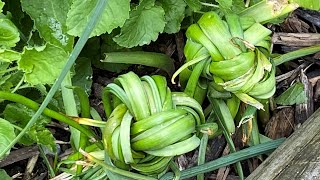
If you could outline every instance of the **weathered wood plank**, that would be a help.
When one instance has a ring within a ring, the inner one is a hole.
[[[309,180],[318,178],[319,180],[320,178],[320,145],[319,147],[320,139],[320,133],[318,133],[314,139],[309,143],[308,143],[306,147],[301,150],[297,155],[285,168],[276,178],[277,179],[304,179]]]
[[[296,131],[275,151],[246,179],[249,180],[256,180],[260,179],[277,180],[289,180],[295,179],[318,180],[320,176],[320,109],[319,109]]]
[[[315,45],[320,44],[320,34],[314,33],[274,33],[272,39],[273,44],[278,44],[288,46],[301,47],[305,46],[306,47]]]

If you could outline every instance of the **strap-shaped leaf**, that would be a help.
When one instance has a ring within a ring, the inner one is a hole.
[[[143,86],[138,76],[132,72],[128,72],[130,73],[124,74],[119,76],[116,80],[119,81],[123,88],[128,98],[131,105],[132,111],[131,113],[133,114],[137,121],[138,120],[139,120],[149,116],[150,112],[148,106],[146,95],[143,89]]]
[[[200,142],[199,138],[197,138],[194,134],[193,136],[185,140],[174,144],[158,150],[148,151],[146,151],[146,152],[155,156],[175,156],[181,154],[182,154],[187,151],[192,151],[190,150],[194,149],[199,146]]]

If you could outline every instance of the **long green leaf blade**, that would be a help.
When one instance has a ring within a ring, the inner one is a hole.
[[[173,60],[165,54],[149,52],[135,51],[137,52],[113,52],[104,54],[106,55],[106,56],[104,60],[101,62],[112,63],[133,64],[137,64],[154,67],[162,69],[167,72],[170,76],[174,73],[175,68],[174,67]]]
[[[227,166],[246,159],[254,157],[258,155],[264,154],[268,152],[271,152],[283,143],[285,139],[283,138],[264,143],[251,147],[244,149],[220,158],[216,160],[211,161],[202,165],[190,168],[182,171],[181,174],[181,179],[184,179],[189,178],[201,173],[206,173],[217,169],[221,167]],[[173,178],[173,174],[172,173],[168,173],[166,174],[159,179],[163,180],[169,180]]]

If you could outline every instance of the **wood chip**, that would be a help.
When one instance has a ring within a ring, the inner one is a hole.
[[[216,180],[226,180],[227,177],[230,171],[230,167],[228,166],[229,167],[225,167],[219,168],[217,175]],[[227,144],[223,152],[223,156],[228,155],[230,152],[229,146]]]
[[[183,62],[184,60],[184,48],[185,44],[184,37],[184,33],[182,33],[181,31],[175,34],[176,47],[177,49],[179,62]]]
[[[291,133],[293,131],[294,125],[293,127],[294,121],[294,111],[292,107],[286,107],[277,112],[272,116],[270,120],[267,124],[265,130],[266,135],[270,138],[275,139],[283,137],[288,137]]]
[[[313,96],[313,88],[307,77],[304,72],[304,71],[301,70],[300,76],[300,80],[304,85],[304,89],[306,94],[307,100],[305,103],[303,103],[296,105],[295,110],[295,124],[298,125],[303,123],[311,116],[314,111]]]
[[[40,152],[39,151],[37,146],[33,146],[31,147],[27,147],[21,148],[17,150],[11,152],[9,156],[0,161],[0,168],[14,163],[22,160],[27,159],[34,156],[39,155]]]
[[[310,26],[302,20],[296,17],[294,13],[287,17],[286,19],[280,26],[283,32],[295,32],[302,33],[309,32]]]
[[[318,80],[315,86],[314,101],[319,102],[320,98],[320,80]]]
[[[34,169],[34,167],[35,167],[38,160],[39,155],[34,155],[36,156],[31,157],[28,161],[27,167],[26,167],[24,175],[23,180],[31,180],[32,178],[32,173]]]
[[[312,46],[315,45],[320,44],[320,34],[314,33],[274,33],[272,38],[272,42],[275,44],[279,44],[287,46],[302,47]]]
[[[297,15],[308,21],[312,23],[316,26],[320,28],[320,12],[316,11],[306,10],[297,9],[296,12]]]

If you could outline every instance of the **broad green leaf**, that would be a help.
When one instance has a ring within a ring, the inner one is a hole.
[[[12,124],[8,121],[4,119],[0,118],[0,151],[2,152],[10,143],[16,136],[14,132],[14,128]],[[9,151],[5,154],[8,155],[10,153]],[[4,157],[0,157],[1,160]],[[0,177],[2,177],[1,175]]]
[[[34,85],[39,84],[52,84],[60,73],[69,55],[62,49],[56,46],[50,44],[46,44],[48,45],[33,48],[29,48],[25,47],[22,53],[21,58],[18,62],[18,67],[24,72],[25,80],[29,83]]]
[[[5,119],[14,124],[20,127],[24,127],[28,122],[34,113],[35,113],[34,110],[30,109],[27,107],[21,104],[11,103],[12,104],[8,104],[3,112],[4,116]],[[44,126],[50,122],[51,120],[51,119],[45,116],[40,116],[35,125],[36,126]]]
[[[56,145],[54,141],[55,141],[55,139],[52,134],[49,130],[42,126],[33,126],[27,133],[28,137],[34,141],[35,142],[39,144],[41,144],[45,146],[53,152],[56,151]]]
[[[202,6],[199,0],[184,0],[189,7],[194,11],[199,11],[200,10]]]
[[[12,180],[12,178],[7,174],[5,170],[1,169],[0,170],[0,176],[2,180]]]
[[[4,71],[9,67],[10,63],[6,62],[1,62],[0,60],[0,72]],[[2,74],[1,72],[0,75]]]
[[[90,94],[90,92],[92,84],[92,75],[93,71],[92,70],[91,63],[90,59],[86,58],[78,58],[76,62],[75,69],[75,74],[72,78],[72,84],[75,86],[81,87],[83,89],[89,94]]]
[[[0,19],[0,30],[1,34],[0,39],[0,48],[1,46],[6,47],[12,47],[16,46],[16,43],[19,42],[20,38],[19,36],[19,32],[16,26],[8,19]]]
[[[22,141],[18,141],[21,143],[26,145],[30,145],[33,141],[34,142],[47,146],[50,150],[54,151],[56,147],[54,142],[54,138],[50,131],[44,127],[50,122],[51,122],[51,119],[45,116],[40,116],[36,123],[27,131],[26,135]],[[13,124],[14,124],[22,128],[26,126],[26,125],[34,114],[36,112],[35,111],[23,105],[19,104],[12,103],[7,105],[3,113],[5,118],[6,119]]]
[[[167,33],[175,33],[179,31],[180,29],[181,23],[184,18],[186,3],[183,1],[185,0],[161,0],[157,1],[162,4],[161,5],[165,12],[165,17],[166,25],[164,31]]]
[[[221,11],[222,9],[222,12],[227,13],[239,13],[246,8],[245,5],[244,1],[242,0],[216,0],[216,1],[219,5]]]
[[[163,32],[165,25],[165,21],[164,19],[165,13],[162,7],[158,6],[146,6],[143,0],[140,5],[134,10],[130,12],[130,19],[127,20],[121,30],[121,33],[112,39],[116,42],[121,46],[129,48],[136,46],[141,46],[149,43],[157,39],[159,33]]]
[[[232,12],[237,13],[239,13],[246,8],[245,5],[244,1],[242,0],[233,0],[232,4],[233,4],[231,8],[232,10]],[[252,0],[251,1],[252,3]]]
[[[6,84],[9,80],[11,76],[12,75],[6,75],[8,76],[1,77],[0,80],[0,89],[3,90],[8,90],[12,87],[11,86],[7,86],[7,84]],[[3,100],[0,100],[1,103]]]
[[[319,0],[290,0],[290,3],[296,3],[301,7],[314,10],[320,10],[320,4]]]
[[[275,102],[278,104],[283,105],[287,105],[300,104],[305,102],[307,97],[306,96],[304,89],[304,85],[302,83],[298,82],[299,83],[296,83],[292,86],[290,87],[284,92],[279,96],[275,98]]]
[[[98,22],[90,36],[91,37],[98,36],[107,32],[110,33],[114,29],[118,27],[122,27],[125,21],[125,20],[129,18],[130,4],[130,0],[108,0],[106,7],[104,10],[99,22]],[[80,36],[89,20],[88,17],[90,17],[97,2],[97,0],[89,0],[85,1],[81,0],[74,0],[68,13],[67,21],[68,33],[74,36]]]
[[[0,176],[2,180],[12,180],[12,179],[7,173],[4,169],[0,169]]]
[[[216,1],[219,5],[220,7],[226,9],[230,9],[232,6],[232,0],[216,0]]]
[[[33,47],[44,46],[46,43],[46,41],[41,37],[39,32],[34,30],[35,31],[30,32],[30,33],[29,37],[27,41],[28,47]]]
[[[25,44],[26,41],[34,27],[34,23],[30,17],[30,16],[25,13],[22,9],[20,0],[3,0],[5,3],[4,11],[6,12],[10,12],[12,14],[12,18],[11,16],[10,19],[20,31],[20,37],[22,41],[21,41],[16,45],[19,46],[22,50],[22,48]]]
[[[12,73],[4,76],[0,78],[0,89],[4,91],[11,91],[12,89],[13,88],[18,84],[23,76],[22,72],[21,71],[17,71],[19,72]]]
[[[11,62],[15,60],[19,60],[21,56],[20,53],[12,50],[0,49],[0,62]]]
[[[24,11],[28,13],[35,23],[35,26],[39,32],[41,36],[48,42],[55,45],[59,46],[68,51],[71,51],[73,44],[73,37],[67,34],[67,29],[66,25],[67,13],[71,5],[71,0],[53,0],[49,1],[27,0],[21,0],[21,4]]]

